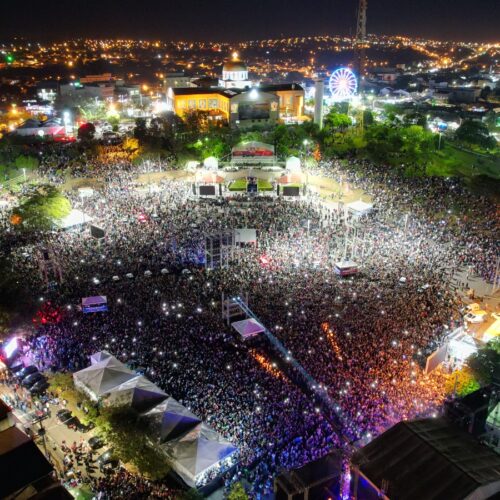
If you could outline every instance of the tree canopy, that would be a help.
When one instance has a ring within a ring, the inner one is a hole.
[[[491,383],[495,376],[499,377],[500,371],[500,339],[496,338],[479,349],[478,352],[469,357],[467,361],[467,364],[475,378],[483,385],[487,385]]]
[[[455,138],[467,144],[479,146],[487,149],[494,148],[496,144],[496,140],[491,136],[487,125],[481,122],[474,120],[465,120],[456,131]]]
[[[138,418],[138,415],[133,409],[125,407],[106,407],[101,409],[101,413],[97,420],[99,427],[105,438],[110,444],[118,458],[123,462],[133,464],[138,470],[142,474],[153,480],[158,480],[164,478],[170,470],[170,466],[165,456],[156,448],[149,445],[146,439]]]
[[[51,185],[42,185],[37,187],[34,191],[23,199],[18,207],[13,210],[13,216],[20,218],[19,222],[26,228],[37,229],[51,229],[55,223],[68,215],[71,211],[71,206],[70,202],[58,189]]]

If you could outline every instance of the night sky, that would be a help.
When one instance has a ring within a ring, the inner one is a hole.
[[[357,0],[113,0],[2,0],[0,11],[0,40],[18,35],[32,39],[51,40],[81,36],[104,38],[122,37],[173,40],[179,39],[229,41],[315,34],[348,34],[355,30]],[[368,0],[368,32],[379,34],[405,34],[445,40],[500,41],[500,0]]]

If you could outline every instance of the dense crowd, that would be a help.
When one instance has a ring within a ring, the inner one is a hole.
[[[467,265],[490,278],[492,257],[498,254],[497,226],[479,211],[494,208],[477,200],[452,181],[416,181],[413,186],[365,164],[364,175],[337,163],[324,163],[318,173],[361,186],[372,195],[378,212],[358,221],[358,259],[362,260],[362,273],[346,280],[334,276],[334,263],[344,256],[345,214],[341,207],[325,207],[315,195],[292,203],[275,198],[258,204],[229,198],[212,202],[192,199],[189,184],[165,180],[157,191],[135,187],[128,168],[102,174],[107,182],[88,199],[73,195],[72,204],[90,216],[107,233],[101,242],[91,238],[88,232],[54,232],[21,237],[13,232],[6,233],[2,248],[8,250],[19,274],[40,296],[40,303],[50,301],[61,313],[57,324],[41,324],[30,341],[40,366],[74,371],[89,365],[89,355],[104,348],[134,367],[142,367],[147,376],[239,448],[240,465],[224,478],[229,485],[234,479],[248,479],[256,497],[270,490],[273,476],[281,469],[299,466],[349,442],[371,438],[399,420],[437,412],[444,397],[443,374],[423,375],[424,354],[455,324],[460,303],[448,285],[457,268]],[[228,295],[248,292],[249,305],[261,320],[327,393],[333,405],[323,405],[303,387],[291,367],[264,340],[248,346],[221,318],[221,293]],[[245,227],[258,229],[258,245],[234,249],[231,267],[208,272],[203,268],[205,235]],[[115,498],[113,491],[129,492],[151,487],[130,476],[120,476],[94,485],[103,498]],[[50,247],[54,266],[61,270],[62,281],[47,294],[39,272],[41,252]],[[109,312],[83,316],[76,306],[82,297],[100,294],[108,297]],[[469,205],[466,217],[459,211]],[[403,211],[412,209],[407,221]]]

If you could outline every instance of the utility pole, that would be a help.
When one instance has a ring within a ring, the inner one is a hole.
[[[367,0],[359,0],[355,45],[356,60],[359,82],[359,88],[361,92],[364,86],[365,64],[365,54],[366,32],[367,10]]]

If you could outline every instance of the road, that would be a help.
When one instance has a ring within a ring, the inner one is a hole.
[[[49,412],[45,414],[41,411],[36,409],[33,401],[31,409],[23,409],[21,403],[12,409],[14,415],[24,429],[30,429],[35,437],[35,441],[48,459],[54,466],[59,476],[63,481],[67,481],[72,474],[65,474],[64,459],[68,454],[63,451],[63,440],[70,448],[74,442],[78,445],[82,443],[83,452],[81,456],[89,456],[87,444],[87,440],[93,435],[92,431],[84,433],[71,429],[57,419],[56,412],[64,407],[60,404],[48,404]],[[101,474],[96,466],[91,472],[85,468],[83,461],[78,465],[74,459],[73,471],[79,471],[85,483],[90,477],[98,478]],[[15,399],[15,391],[3,381],[0,384],[0,397],[12,407],[12,403]],[[22,388],[17,390],[17,394],[21,401],[28,403],[31,399],[30,393]],[[45,431],[44,438],[39,435],[41,425]],[[94,452],[92,458],[95,459],[103,450]]]

